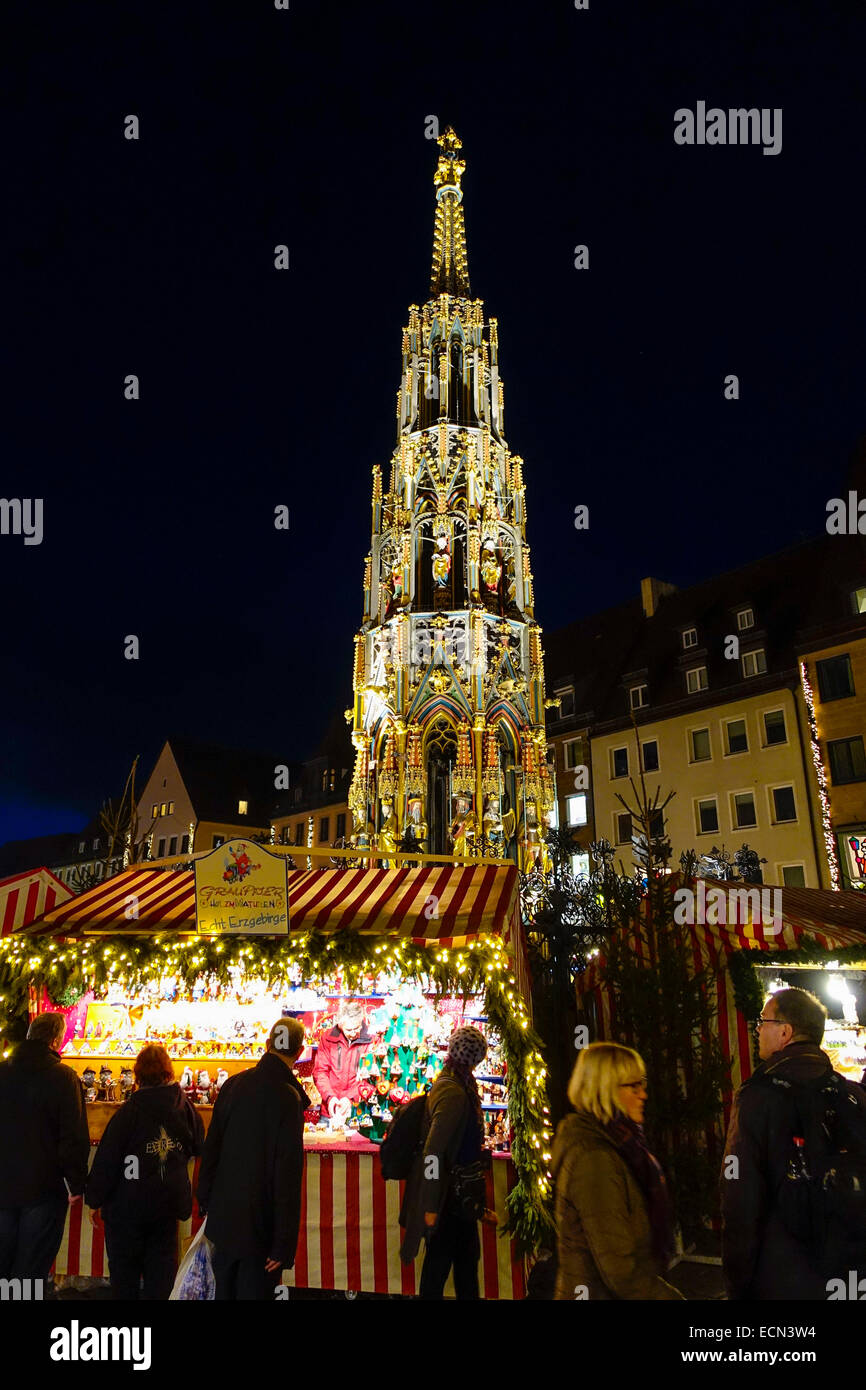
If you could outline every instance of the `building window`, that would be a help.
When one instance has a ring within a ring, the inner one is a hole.
[[[770,746],[787,743],[785,716],[782,710],[764,712],[765,746]]]
[[[748,741],[745,719],[726,721],[726,730],[727,752],[731,754],[748,752]]]
[[[734,794],[733,799],[734,816],[733,814],[734,828],[739,829],[756,827],[757,823],[754,799],[754,795],[751,791]]]
[[[706,689],[708,685],[707,674],[707,669],[704,665],[700,667],[693,668],[686,672],[687,693],[693,694]]]
[[[568,826],[582,826],[587,824],[587,797],[585,793],[579,793],[566,797],[567,822]]]
[[[710,734],[708,728],[690,730],[690,761],[695,762],[711,759]]]
[[[304,822],[299,822],[295,829],[295,846],[302,846],[305,842],[305,826]]]
[[[189,833],[182,835],[181,844],[181,854],[187,854],[189,851]]]
[[[743,677],[748,678],[765,673],[767,669],[765,649],[757,649],[743,654],[741,659]]]
[[[152,820],[156,819],[158,815],[159,808],[158,804],[153,804],[152,809]]]
[[[159,813],[161,817],[165,816],[167,812],[167,803],[161,803],[160,807],[160,811]]]
[[[175,805],[173,801],[168,801],[168,815],[174,814],[174,805]]]
[[[574,716],[574,691],[572,687],[555,690],[555,695],[560,701],[558,719],[565,719]]]
[[[664,816],[661,811],[657,811],[651,814],[650,820],[649,831],[650,839],[654,840],[664,838],[665,831],[664,824]]]
[[[717,833],[719,829],[718,811],[716,797],[701,800],[697,801],[698,821],[698,833]]]
[[[687,649],[698,645],[697,631],[694,627],[682,631],[682,648]]]
[[[860,588],[852,592],[852,604],[854,613],[860,615],[866,613],[866,588]]]
[[[213,848],[217,848],[221,846],[224,842],[224,837],[221,835],[213,835]]]
[[[628,749],[626,747],[618,748],[612,750],[612,777],[627,777],[629,772]]]
[[[866,755],[864,755],[864,744],[861,736],[832,741],[827,744],[832,783],[838,785],[857,781],[866,780]]]
[[[158,842],[157,853],[157,858],[162,859],[165,855],[165,850],[166,842],[165,838],[160,838]]]
[[[336,838],[339,840],[345,838],[346,828],[346,813],[338,813],[336,819]]]
[[[632,838],[632,820],[631,813],[617,813],[615,817],[616,835],[616,843],[621,844],[630,843]]]
[[[655,772],[659,770],[659,762],[658,745],[657,740],[652,740],[645,742],[642,746],[642,752],[643,770],[646,772]]]
[[[567,742],[563,745],[564,749],[564,767],[568,770],[572,770],[583,765],[582,752],[582,739],[575,739]]]
[[[783,885],[787,887],[805,887],[805,869],[803,864],[788,864],[780,866]]]
[[[855,692],[849,654],[845,654],[840,656],[816,662],[820,699],[825,702],[853,696]]]
[[[238,801],[238,815],[248,815],[248,801],[243,799]]]
[[[97,878],[102,878],[103,876],[105,866],[103,861],[98,861],[94,867],[95,874]]]
[[[748,607],[737,611],[736,616],[738,632],[746,631],[754,626],[754,613],[752,607]]]
[[[320,817],[319,830],[319,839],[320,843],[327,842],[329,835],[329,816]]]
[[[775,823],[793,821],[797,820],[794,790],[792,786],[772,788],[772,794],[774,814]]]
[[[648,687],[645,683],[631,688],[629,692],[630,708],[634,710],[646,707],[648,704]]]
[[[571,856],[571,870],[574,877],[581,877],[589,875],[589,857],[588,853],[578,853]]]
[[[168,852],[170,857],[177,855],[177,848],[178,836],[172,836],[169,841],[169,848]]]

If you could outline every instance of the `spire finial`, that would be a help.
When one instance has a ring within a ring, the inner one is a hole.
[[[433,296],[443,292],[462,297],[470,297],[462,201],[461,179],[465,169],[465,161],[457,155],[463,145],[451,125],[436,139],[441,151],[434,177],[434,185],[437,190],[437,204],[434,229],[434,242],[430,292]]]

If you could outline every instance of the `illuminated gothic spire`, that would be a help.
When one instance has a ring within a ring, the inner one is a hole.
[[[444,292],[457,297],[470,297],[465,232],[460,181],[465,168],[465,161],[457,156],[463,144],[449,125],[444,135],[437,136],[437,142],[444,152],[440,154],[434,180],[437,191],[437,203],[434,230],[433,257],[430,288],[431,297]]]

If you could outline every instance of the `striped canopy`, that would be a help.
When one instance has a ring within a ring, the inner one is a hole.
[[[4,936],[20,930],[52,909],[57,902],[63,902],[73,897],[72,892],[48,868],[42,867],[0,880],[0,935]]]
[[[518,875],[515,866],[476,866],[430,865],[417,868],[288,870],[290,931],[295,932],[355,930],[360,933],[399,936],[421,944],[428,942],[459,947],[481,932],[501,934],[508,944],[519,939]],[[196,931],[194,876],[191,872],[137,866],[127,870],[53,910],[28,929],[31,934],[74,935],[83,932],[119,932]]]

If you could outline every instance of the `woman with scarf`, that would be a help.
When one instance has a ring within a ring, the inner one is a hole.
[[[683,1296],[664,1279],[673,1249],[671,1204],[662,1168],[647,1147],[642,1125],[647,1091],[645,1067],[637,1051],[604,1041],[582,1049],[568,1087],[568,1097],[576,1112],[562,1120],[557,1130],[551,1165],[556,1184],[556,1223],[558,1243],[558,1265],[555,1300],[679,1300]]]
[[[425,1139],[406,1184],[399,1222],[406,1228],[400,1256],[407,1265],[414,1261],[423,1238],[427,1243],[418,1296],[425,1300],[441,1299],[452,1266],[457,1301],[479,1299],[478,1262],[481,1254],[477,1220],[496,1221],[484,1204],[483,1129],[481,1102],[473,1072],[486,1055],[487,1043],[478,1029],[464,1025],[450,1036],[444,1067],[428,1093],[425,1109]]]

